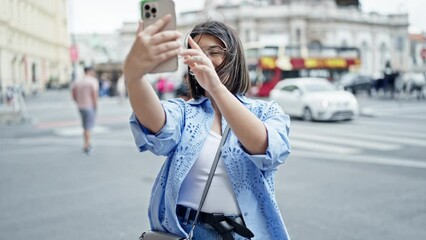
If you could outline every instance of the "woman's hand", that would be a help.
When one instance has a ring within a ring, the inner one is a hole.
[[[181,49],[179,39],[181,35],[178,31],[161,31],[164,27],[171,19],[171,15],[167,15],[144,29],[142,22],[139,23],[136,38],[124,63],[123,69],[129,98],[132,108],[140,123],[152,132],[157,133],[165,124],[166,118],[164,110],[156,93],[149,82],[142,80],[143,76],[151,71],[160,63],[170,58],[177,56]]]
[[[140,21],[135,40],[125,60],[123,69],[126,81],[139,80],[146,74],[152,70],[160,63],[178,55],[181,50],[181,44],[179,40],[182,35],[177,31],[161,31],[166,24],[170,21],[172,15],[167,15],[145,29],[144,29],[142,20]]]
[[[197,81],[203,89],[210,93],[214,92],[218,87],[222,86],[221,80],[220,80],[218,75],[212,62],[209,57],[206,56],[196,42],[188,35],[188,42],[192,49],[187,49],[182,51],[180,55],[184,57],[184,63],[188,65],[192,73],[194,74]]]

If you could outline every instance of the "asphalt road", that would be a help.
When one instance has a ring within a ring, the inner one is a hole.
[[[139,153],[134,144],[127,121],[131,111],[128,103],[119,103],[117,99],[102,99],[99,109],[98,125],[94,135],[94,153],[89,157],[82,154],[78,114],[67,91],[55,91],[27,99],[29,113],[34,121],[26,124],[0,125],[0,239],[37,239],[50,240],[85,239],[89,240],[136,239],[141,232],[147,229],[147,208],[151,184],[164,159],[148,153]],[[276,177],[276,196],[290,235],[294,239],[314,239],[318,240],[341,239],[426,239],[426,102],[410,99],[398,100],[362,97],[358,98],[365,114],[352,122],[308,123],[292,119],[291,136],[293,151],[287,162],[279,168]]]

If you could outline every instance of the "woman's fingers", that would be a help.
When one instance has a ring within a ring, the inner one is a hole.
[[[126,58],[125,63],[123,68],[127,77],[131,77],[133,79],[140,79],[143,75],[148,73],[160,63],[178,55],[181,50],[180,41],[177,40],[182,36],[178,31],[167,31],[161,32],[164,28],[171,18],[171,15],[167,15],[149,26],[144,26],[142,21],[140,21],[136,34],[135,42],[133,44]]]
[[[200,55],[201,53],[205,54],[201,51],[196,49],[186,49],[182,51],[181,55],[184,56],[191,56]]]
[[[153,35],[158,32],[170,21],[172,15],[168,14],[162,18],[158,20],[153,24],[149,26],[145,29],[145,32],[150,35]]]
[[[203,56],[197,55],[193,55],[195,56],[188,56],[184,58],[184,63],[189,65],[192,66],[194,64],[207,64],[206,60]]]
[[[177,40],[181,38],[181,33],[180,33],[176,31],[164,31],[157,33],[152,36],[150,42],[151,40],[151,44],[156,45],[166,42],[171,41]]]
[[[155,60],[159,62],[162,62],[178,55],[180,51],[179,47],[178,49],[173,49],[162,53],[155,56]]]
[[[186,64],[196,62],[196,63],[200,63],[208,65],[212,67],[213,66],[211,60],[200,50],[202,49],[186,49],[181,51],[180,55],[184,57],[185,61]]]
[[[140,19],[136,33],[136,35],[140,34],[143,30],[144,28],[142,19],[141,21]]]
[[[177,41],[169,41],[156,45],[153,49],[153,53],[156,54],[160,54],[168,51],[177,49],[181,49],[181,44]]]
[[[192,49],[194,49],[201,50],[201,49],[198,45],[192,38],[191,36],[188,36],[188,42]]]

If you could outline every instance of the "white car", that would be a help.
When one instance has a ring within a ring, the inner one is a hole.
[[[359,106],[355,96],[351,93],[338,88],[332,84],[327,79],[321,78],[293,78],[291,79],[285,79],[279,82],[270,93],[271,99],[276,101],[282,108],[285,113],[291,116],[299,117],[306,121],[312,121],[316,120],[321,121],[350,120],[359,115]]]

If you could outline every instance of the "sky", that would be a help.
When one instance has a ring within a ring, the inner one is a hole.
[[[73,33],[111,33],[120,28],[124,21],[136,22],[139,18],[139,0],[69,0],[69,6],[68,10],[69,14],[69,31]],[[423,12],[426,8],[426,0],[361,0],[362,10],[366,12],[375,12],[383,14],[396,13],[404,13],[409,12],[410,32],[426,31],[426,14]],[[204,5],[204,0],[174,0],[177,12],[202,9]],[[231,2],[239,2],[237,0]]]

